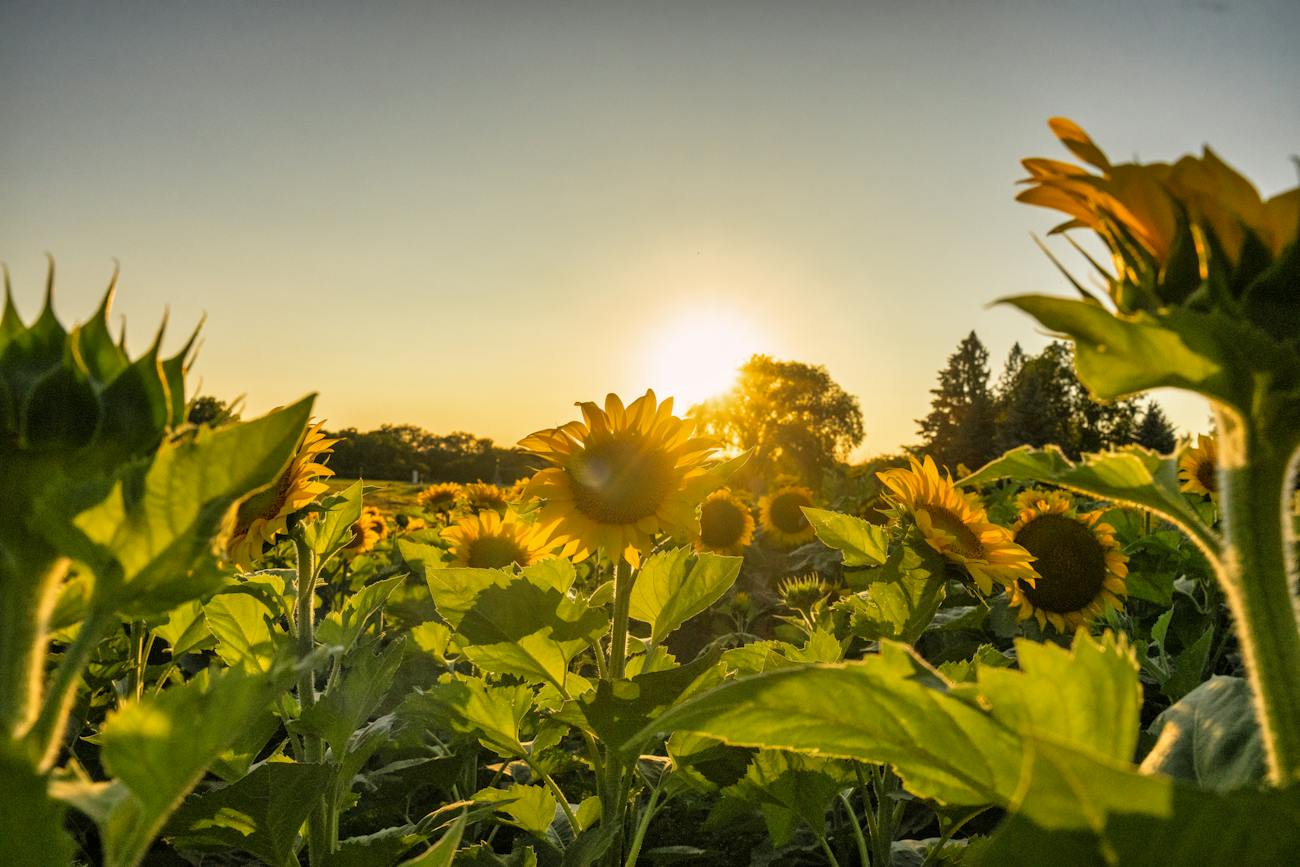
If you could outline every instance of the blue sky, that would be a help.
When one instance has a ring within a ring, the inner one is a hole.
[[[990,344],[995,372],[1013,340],[1036,348],[1045,340],[1022,314],[986,305],[1000,295],[1067,290],[1029,236],[1053,225],[1053,215],[1012,202],[1021,156],[1063,154],[1044,124],[1055,113],[1075,118],[1116,158],[1170,159],[1208,143],[1270,194],[1295,185],[1300,138],[1300,4],[1292,2],[916,3],[113,3],[0,3],[0,247],[25,314],[36,313],[47,250],[59,260],[58,307],[66,321],[88,314],[117,257],[123,266],[118,308],[141,346],[166,304],[179,333],[206,311],[205,343],[196,372],[206,393],[244,395],[258,412],[316,390],[332,427],[409,421],[437,431],[465,429],[506,441],[571,418],[573,400],[644,390],[697,392],[748,350],[822,364],[863,402],[870,454],[913,441],[938,367],[972,327]],[[1201,427],[1208,413],[1194,399],[1165,401],[1184,431]]]

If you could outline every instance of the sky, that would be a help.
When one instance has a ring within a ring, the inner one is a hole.
[[[1208,143],[1270,195],[1295,185],[1300,139],[1300,2],[1138,2],[580,3],[0,2],[0,248],[24,316],[38,313],[47,251],[57,257],[56,308],[66,323],[87,317],[120,261],[118,304],[137,352],[169,309],[171,348],[206,314],[196,387],[259,413],[315,390],[330,428],[411,422],[439,433],[463,429],[504,442],[574,418],[573,402],[654,389],[695,399],[726,385],[731,369],[752,351],[821,365],[863,405],[867,434],[860,457],[913,443],[939,368],[972,328],[989,345],[994,376],[1013,341],[1035,350],[1048,340],[1024,314],[989,303],[1008,294],[1068,292],[1068,286],[1031,240],[1057,222],[1054,214],[1013,202],[1022,156],[1066,156],[1045,125],[1053,114],[1076,119],[1115,158],[1171,159]],[[1204,428],[1208,411],[1195,397],[1160,395],[1182,432]]]

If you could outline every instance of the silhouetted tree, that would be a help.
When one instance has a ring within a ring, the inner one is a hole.
[[[536,470],[536,461],[520,450],[500,448],[490,440],[461,431],[439,436],[415,425],[385,425],[376,430],[361,432],[352,427],[329,435],[341,439],[334,447],[329,465],[339,477],[384,480],[410,480],[413,471],[418,471],[424,480],[464,482],[482,480],[508,484]]]
[[[229,422],[237,421],[241,418],[237,408],[239,400],[229,403],[210,395],[199,395],[191,400],[187,413],[187,421],[192,424],[214,426]]]
[[[693,408],[690,412],[704,432],[739,450],[754,450],[744,472],[752,484],[762,484],[781,474],[792,474],[810,482],[818,481],[822,470],[844,460],[865,436],[862,413],[858,401],[835,383],[824,366],[774,359],[765,355],[755,355],[741,368],[737,383],[728,394]]]
[[[1135,442],[1162,454],[1171,454],[1176,446],[1176,431],[1159,405],[1152,400],[1147,406],[1135,435]]]
[[[931,391],[933,395],[931,412],[918,422],[926,451],[938,462],[955,470],[959,464],[974,469],[997,455],[995,408],[989,384],[988,352],[973,330],[959,345],[957,351],[949,356],[947,365],[939,374],[939,384]]]

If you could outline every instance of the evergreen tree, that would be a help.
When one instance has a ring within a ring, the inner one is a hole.
[[[997,455],[995,407],[989,384],[988,352],[973,330],[959,345],[957,351],[949,357],[946,368],[939,373],[939,385],[931,392],[934,396],[930,413],[918,422],[926,451],[939,462],[954,470],[961,464],[973,470]]]
[[[1138,444],[1162,454],[1171,454],[1176,446],[1176,434],[1174,428],[1159,405],[1153,401],[1149,401],[1136,432],[1134,439]]]

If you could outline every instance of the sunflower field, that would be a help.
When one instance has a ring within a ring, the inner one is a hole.
[[[331,439],[306,398],[252,420],[187,423],[187,376],[196,338],[167,358],[158,339],[135,359],[107,327],[114,286],[89,318],[69,330],[46,308],[26,322],[7,296],[0,342],[0,865],[363,865],[889,865],[1294,864],[1300,852],[1300,627],[1297,620],[1300,430],[1300,188],[1267,200],[1210,150],[1171,163],[1114,163],[1077,125],[1058,117],[1050,126],[1076,161],[1029,158],[1022,201],[1065,213],[1059,234],[1083,233],[1111,255],[1107,265],[1076,244],[1104,293],[1063,272],[1079,297],[1026,296],[1004,299],[1074,344],[1079,378],[1102,400],[1173,386],[1208,398],[1215,428],[1163,455],[1136,446],[1070,459],[1055,447],[1016,449],[975,470],[942,467],[923,453],[831,478],[738,481],[749,455],[727,453],[667,397],[607,395],[521,441],[541,469],[517,486],[436,483],[382,509],[366,483],[331,479]]]

